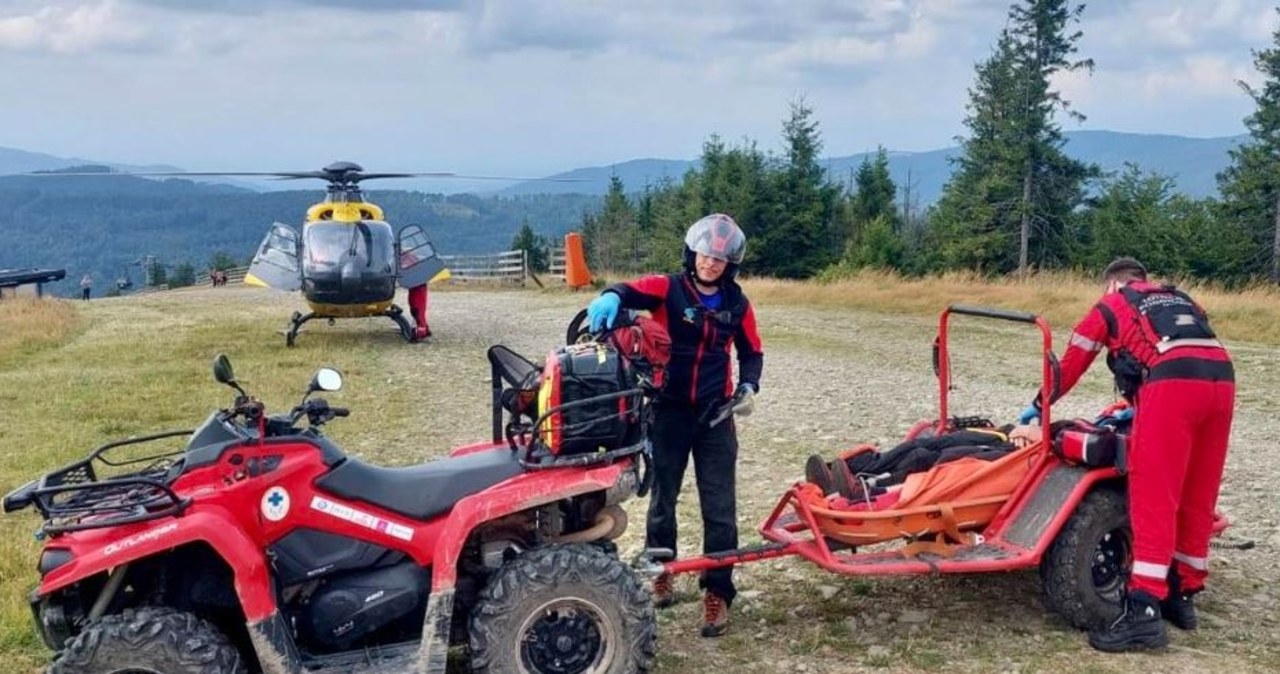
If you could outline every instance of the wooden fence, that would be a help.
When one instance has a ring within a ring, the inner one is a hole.
[[[565,249],[562,247],[549,247],[548,251],[549,271],[548,275],[552,278],[563,282],[565,278],[565,272],[566,262]]]
[[[492,282],[524,285],[527,277],[528,262],[526,251],[519,249],[492,254],[482,255],[449,255],[440,257],[450,273],[450,281],[467,283],[476,282]]]

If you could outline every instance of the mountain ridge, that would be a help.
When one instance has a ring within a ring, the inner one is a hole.
[[[1248,139],[1247,135],[1195,137],[1164,133],[1140,133],[1103,130],[1065,131],[1064,152],[1077,159],[1098,165],[1107,172],[1120,171],[1127,162],[1171,177],[1179,191],[1196,198],[1217,196],[1216,174],[1229,165],[1229,150]],[[698,160],[643,157],[607,164],[573,168],[544,178],[568,179],[574,182],[553,182],[546,180],[522,181],[486,190],[475,189],[476,183],[457,183],[454,189],[437,189],[450,184],[437,180],[425,184],[399,183],[404,189],[445,193],[474,193],[484,196],[508,197],[542,194],[574,194],[605,195],[612,175],[621,178],[627,191],[634,193],[667,180],[678,182],[687,171],[698,166]],[[951,172],[951,159],[959,155],[959,145],[927,150],[895,150],[887,147],[891,176],[901,190],[910,179],[913,194],[922,207],[936,201]],[[59,156],[0,146],[0,175],[53,170],[88,164],[104,165],[120,171],[183,171],[171,165],[137,165]],[[863,160],[874,157],[875,151],[828,157],[821,160],[833,182],[847,183]],[[262,191],[282,191],[283,185],[200,178],[198,182],[215,182]]]
[[[1179,191],[1196,198],[1217,196],[1216,175],[1229,164],[1229,150],[1247,140],[1247,134],[1202,138],[1159,133],[1137,133],[1102,130],[1064,132],[1064,153],[1077,159],[1098,165],[1106,172],[1120,171],[1127,162],[1171,177]],[[698,167],[698,161],[662,158],[640,158],[609,165],[576,168],[549,178],[571,178],[588,182],[582,183],[520,183],[497,190],[496,194],[506,196],[540,193],[582,192],[582,186],[590,186],[592,195],[606,193],[611,176],[618,175],[628,192],[636,192],[667,179],[678,181],[689,169]],[[913,193],[923,206],[936,201],[951,172],[950,160],[960,154],[959,145],[930,150],[911,151],[887,149],[890,173],[900,190],[905,187],[910,176]],[[864,159],[875,158],[875,151],[823,158],[822,162],[832,180],[846,183]]]

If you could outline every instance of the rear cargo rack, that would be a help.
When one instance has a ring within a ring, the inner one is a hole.
[[[184,453],[181,449],[128,460],[113,460],[108,453],[116,448],[170,438],[190,435],[192,430],[171,431],[113,442],[97,448],[85,458],[48,474],[4,498],[6,511],[19,509],[34,504],[46,520],[42,532],[52,534],[136,523],[180,514],[190,503],[190,499],[180,498],[168,485],[168,473],[174,462],[171,458]],[[94,464],[113,468],[145,464],[133,472],[100,479]]]

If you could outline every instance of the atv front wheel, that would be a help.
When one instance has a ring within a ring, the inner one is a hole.
[[[1112,486],[1101,486],[1087,495],[1059,533],[1041,563],[1041,573],[1046,605],[1061,615],[1073,626],[1082,629],[1093,629],[1105,626],[1119,616],[1126,583],[1132,566],[1133,549],[1126,497],[1122,491]]]
[[[247,671],[238,651],[224,635],[207,622],[191,614],[161,607],[143,607],[104,617],[89,625],[71,641],[50,668],[51,674],[152,674],[242,674]]]
[[[652,602],[633,571],[614,556],[591,544],[564,544],[532,550],[508,562],[491,579],[472,612],[470,624],[470,653],[472,671],[489,673],[568,674],[615,674],[647,672],[654,662],[656,623]]]

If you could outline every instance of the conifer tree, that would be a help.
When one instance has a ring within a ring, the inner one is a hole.
[[[1253,235],[1258,253],[1250,260],[1253,272],[1267,275],[1273,283],[1280,283],[1280,28],[1273,35],[1273,44],[1271,48],[1253,52],[1255,68],[1264,76],[1264,82],[1257,89],[1244,82],[1238,83],[1256,104],[1256,110],[1244,120],[1250,136],[1247,142],[1231,151],[1231,163],[1218,177],[1223,203],[1222,216],[1225,220],[1242,225]]]
[[[1007,23],[990,58],[977,66],[965,123],[971,135],[962,141],[962,152],[932,216],[932,246],[941,266],[976,268],[985,271],[1027,270],[1033,257],[1042,263],[1063,262],[1068,227],[1074,211],[1084,199],[1084,181],[1098,174],[1097,169],[1066,157],[1061,150],[1064,140],[1054,115],[1060,111],[1077,120],[1084,120],[1049,82],[1056,73],[1093,69],[1092,60],[1073,60],[1081,31],[1069,32],[1070,25],[1078,23],[1085,6],[1069,0],[1021,0],[1010,7]]]

